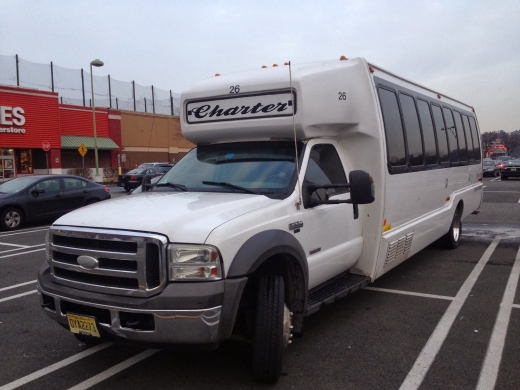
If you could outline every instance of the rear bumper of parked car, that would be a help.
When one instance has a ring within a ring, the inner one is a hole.
[[[232,331],[240,300],[247,278],[233,279],[210,282],[180,283],[171,283],[158,295],[148,298],[139,298],[102,294],[72,288],[52,282],[49,266],[45,265],[38,275],[38,292],[41,304],[47,316],[68,328],[67,312],[75,314],[94,317],[103,338],[127,341],[132,343],[154,345],[166,344],[175,345],[211,345],[229,338]]]

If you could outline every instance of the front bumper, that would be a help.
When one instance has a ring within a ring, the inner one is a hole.
[[[95,317],[100,331],[105,338],[152,345],[163,344],[185,345],[214,344],[229,338],[232,332],[240,300],[247,278],[231,279],[213,282],[171,283],[158,295],[147,298],[137,298],[96,293],[72,288],[52,282],[49,267],[44,265],[38,276],[38,294],[43,308],[47,316],[68,328],[67,312]]]

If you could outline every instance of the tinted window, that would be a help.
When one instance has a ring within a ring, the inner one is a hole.
[[[422,127],[422,132],[424,141],[424,145],[426,164],[431,165],[437,165],[437,151],[434,128],[430,112],[428,102],[418,99],[417,104],[420,119]]]
[[[467,162],[468,160],[467,148],[466,143],[466,139],[462,123],[461,115],[459,112],[455,111],[453,113],[454,115],[457,134],[458,141],[459,145],[459,151],[460,161],[463,162]]]
[[[399,95],[401,104],[407,138],[409,161],[411,166],[419,166],[424,164],[424,158],[421,133],[417,111],[415,106],[414,99],[410,96],[401,94]]]
[[[474,116],[469,118],[470,122],[470,127],[473,139],[475,140],[474,147],[474,155],[477,162],[481,161],[481,155],[480,146],[477,128]]]
[[[328,144],[314,145],[310,153],[309,161],[306,172],[304,182],[319,184],[342,184],[347,182],[344,170],[336,150],[332,145]],[[312,193],[311,198],[313,201],[326,200],[327,196],[331,196],[349,191],[345,188],[338,188],[336,189],[320,189]]]
[[[443,108],[444,117],[447,131],[449,148],[450,148],[450,161],[453,163],[458,163],[459,161],[458,145],[457,140],[457,135],[453,118],[452,110],[444,107]]]
[[[439,154],[439,158],[440,162],[449,162],[449,155],[447,139],[443,117],[440,106],[432,105],[432,109],[437,137]]]
[[[383,88],[379,88],[380,102],[383,116],[387,147],[388,161],[391,166],[399,166],[406,165],[406,156],[404,138],[401,119],[398,106],[396,94]]]
[[[28,193],[30,193],[35,190],[45,190],[45,193],[50,193],[59,192],[60,190],[60,182],[58,178],[52,178],[54,179],[50,179],[42,181],[38,183],[34,186],[30,188],[29,187]]]
[[[474,152],[474,142],[473,136],[470,130],[469,121],[467,115],[462,115],[462,118],[468,146],[468,159],[471,163],[475,161]]]
[[[72,190],[81,189],[87,187],[88,183],[80,179],[72,178],[63,178],[65,190]]]

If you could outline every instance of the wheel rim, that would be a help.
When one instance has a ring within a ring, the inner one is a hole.
[[[452,227],[453,237],[453,238],[456,243],[459,239],[460,235],[460,219],[458,214],[455,214]]]
[[[11,211],[6,214],[5,219],[5,225],[10,228],[14,228],[18,226],[20,223],[21,217],[19,213],[15,211]]]
[[[284,304],[283,326],[283,344],[284,348],[288,346],[291,342],[292,335],[291,332],[292,327],[293,329],[292,323],[292,319],[293,315],[290,311],[286,304]]]

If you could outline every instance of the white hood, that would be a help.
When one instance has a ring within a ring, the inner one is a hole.
[[[183,193],[148,193],[122,197],[97,203],[71,212],[58,219],[53,225],[61,225],[112,229],[159,233],[167,236],[171,242],[194,243],[204,243],[210,232],[218,226],[236,217],[280,201],[260,195],[225,193],[197,192],[185,192]]]

